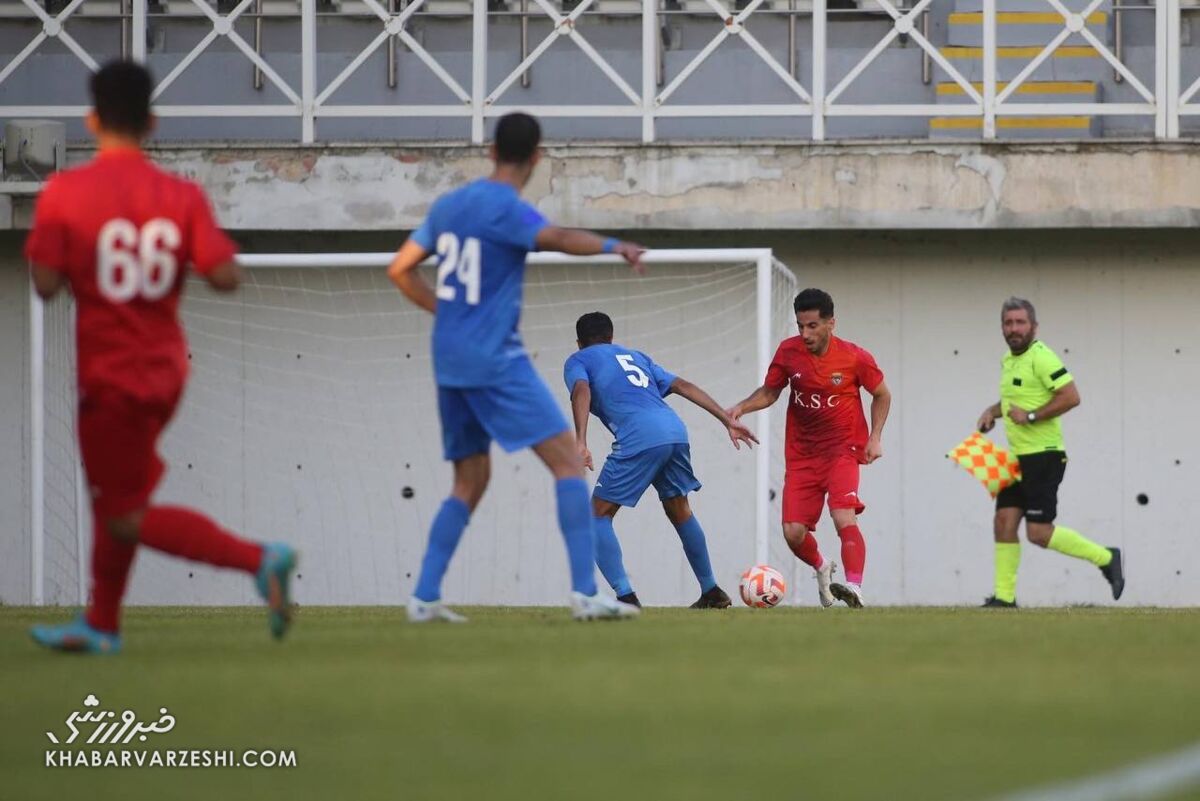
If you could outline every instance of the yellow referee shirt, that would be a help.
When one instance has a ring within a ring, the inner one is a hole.
[[[1018,456],[1048,451],[1065,451],[1060,418],[1040,420],[1024,425],[1015,425],[1008,416],[1009,409],[1015,404],[1026,411],[1033,411],[1047,404],[1053,397],[1055,392],[1074,380],[1057,355],[1041,341],[1034,341],[1024,353],[1016,356],[1010,352],[1003,358],[1000,388],[1001,408],[1010,449]]]

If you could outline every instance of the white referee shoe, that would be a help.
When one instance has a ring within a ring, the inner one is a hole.
[[[834,597],[830,590],[832,577],[837,568],[836,560],[826,559],[820,568],[815,573],[820,603],[822,607],[831,607],[834,603]]]
[[[442,622],[451,623],[467,623],[467,618],[452,611],[443,605],[441,601],[425,602],[413,596],[407,602],[407,617],[409,622],[414,623]]]
[[[865,607],[861,588],[857,585],[848,583],[844,584],[838,583],[833,583],[830,587],[831,594],[836,599],[845,603],[848,607],[858,609]]]
[[[631,618],[638,616],[641,610],[635,606],[618,601],[614,598],[598,593],[589,597],[578,592],[572,592],[571,599],[572,615],[575,620],[584,621],[607,619],[611,620]]]

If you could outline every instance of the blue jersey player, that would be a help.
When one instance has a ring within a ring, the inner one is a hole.
[[[531,447],[556,479],[558,519],[566,544],[571,575],[573,616],[581,620],[635,616],[639,609],[598,593],[594,576],[594,538],[583,465],[563,415],[526,354],[518,331],[526,254],[535,250],[555,250],[578,255],[616,252],[640,271],[641,247],[586,232],[554,227],[519,196],[540,158],[540,128],[533,116],[517,113],[499,119],[490,153],[496,167],[489,178],[476,180],[437,199],[424,222],[400,248],[389,269],[389,277],[413,303],[435,314],[432,349],[445,458],[454,464],[454,488],[434,518],[417,585],[407,607],[410,622],[465,620],[441,604],[441,582],[462,534],[489,481],[491,441],[496,440],[508,452]],[[431,253],[437,253],[436,287],[430,287],[415,268]]]
[[[634,507],[648,487],[654,485],[667,517],[680,537],[684,552],[700,585],[701,595],[691,608],[729,608],[731,600],[715,581],[703,530],[691,510],[687,495],[701,487],[692,470],[687,430],[681,419],[662,398],[674,392],[709,412],[725,426],[735,447],[758,442],[747,427],[730,416],[701,388],[664,370],[645,354],[613,343],[613,321],[601,311],[582,315],[575,325],[579,350],[566,360],[563,376],[570,394],[578,449],[586,466],[592,469],[592,458],[586,442],[589,413],[595,414],[616,439],[600,473],[592,497],[597,564],[621,601],[641,607],[623,565],[621,549],[613,527],[613,518],[622,506]]]

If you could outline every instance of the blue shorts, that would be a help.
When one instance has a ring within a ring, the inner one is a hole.
[[[702,485],[693,474],[690,458],[690,446],[685,442],[654,447],[631,455],[613,454],[607,458],[595,486],[593,497],[626,507],[635,507],[648,486],[653,485],[658,492],[660,500],[683,496],[700,489]]]
[[[444,456],[447,461],[456,461],[480,453],[487,453],[493,440],[509,453],[533,446],[568,430],[567,422],[550,392],[529,361],[516,362],[508,371],[503,383],[491,386],[462,388],[438,386],[438,403],[442,428]]]

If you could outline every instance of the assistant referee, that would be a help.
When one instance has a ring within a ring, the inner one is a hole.
[[[1015,589],[1020,558],[1019,523],[1024,516],[1027,538],[1034,544],[1095,564],[1111,586],[1113,598],[1120,599],[1125,584],[1120,549],[1100,546],[1076,531],[1053,523],[1057,515],[1057,493],[1068,463],[1059,417],[1080,404],[1080,396],[1073,377],[1058,356],[1037,337],[1038,324],[1035,307],[1028,300],[1012,297],[1002,304],[1002,333],[1011,351],[1003,358],[1000,387],[1000,401],[986,408],[977,422],[980,432],[989,432],[998,418],[1003,418],[1010,449],[1018,457],[1022,478],[997,495],[994,522],[995,552],[995,593],[984,602],[985,607],[1016,608]]]

